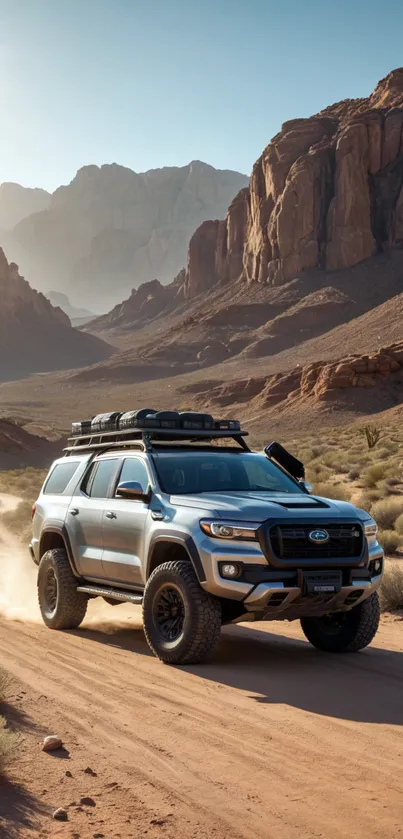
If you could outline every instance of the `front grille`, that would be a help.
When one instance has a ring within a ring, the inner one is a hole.
[[[357,558],[361,556],[363,545],[363,534],[362,529],[358,524],[332,524],[274,525],[268,530],[272,549],[275,556],[281,559],[293,559],[340,558]],[[316,543],[310,540],[309,534],[315,530],[325,530],[329,535],[329,540],[324,543]]]

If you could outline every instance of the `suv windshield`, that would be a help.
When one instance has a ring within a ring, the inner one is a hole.
[[[163,452],[154,457],[154,463],[162,490],[169,494],[197,494],[205,492],[249,492],[294,493],[303,492],[293,480],[286,475],[267,458],[263,455],[252,453],[218,452]]]

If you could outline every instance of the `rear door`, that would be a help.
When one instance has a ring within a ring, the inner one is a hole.
[[[77,493],[72,499],[68,510],[66,522],[69,537],[79,573],[84,577],[90,579],[103,579],[104,574],[102,562],[103,545],[102,520],[104,509],[110,489],[113,485],[120,465],[120,459],[116,457],[95,460],[91,465],[84,478]]]
[[[141,569],[141,565],[144,554],[144,539],[146,520],[149,513],[149,505],[140,500],[124,499],[114,496],[107,501],[104,509],[102,522],[104,551],[102,560],[104,576],[113,581],[135,585],[143,585],[143,580]],[[116,481],[114,492],[119,482],[135,481],[139,483],[145,493],[150,485],[150,479],[147,467],[144,460],[135,456],[127,456],[123,460],[120,472]]]

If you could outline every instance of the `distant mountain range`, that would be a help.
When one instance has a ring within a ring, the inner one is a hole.
[[[225,218],[228,206],[238,191],[248,183],[247,176],[228,170],[218,170],[198,160],[180,168],[167,167],[140,174],[117,164],[99,166],[91,165],[80,169],[70,184],[59,188],[52,194],[39,189],[26,189],[18,184],[4,183],[0,186],[0,229],[1,241],[8,259],[16,262],[31,284],[44,293],[49,289],[67,294],[75,307],[82,307],[97,311],[105,311],[127,296],[143,282],[157,278],[163,283],[170,282],[186,263],[189,240],[196,228],[207,218]]]

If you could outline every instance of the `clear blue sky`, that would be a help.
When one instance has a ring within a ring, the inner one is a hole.
[[[378,80],[403,62],[403,4],[401,0],[247,0],[0,0],[0,181],[9,180],[50,189],[70,181],[79,167],[91,163],[117,162],[139,171],[166,165],[183,165],[193,159],[202,159],[217,167],[237,169],[246,173],[285,119],[310,115],[336,100],[369,94]]]

